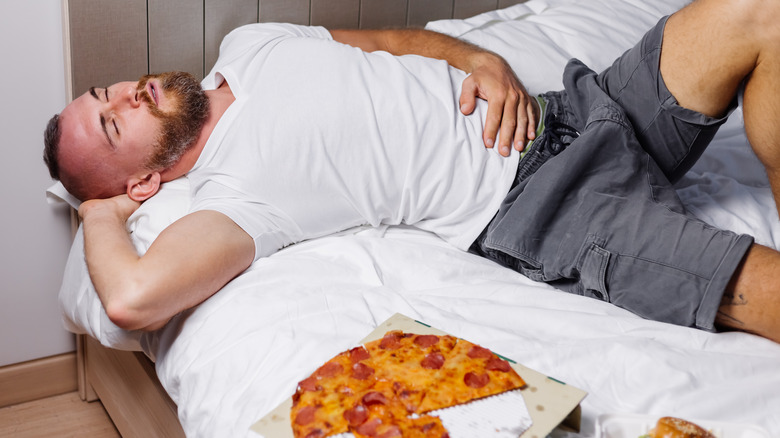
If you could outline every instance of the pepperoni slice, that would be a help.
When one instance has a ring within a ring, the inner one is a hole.
[[[419,346],[423,348],[427,348],[439,342],[439,337],[435,335],[420,335],[415,338],[414,343]]]
[[[378,437],[379,438],[390,438],[401,437],[402,435],[401,428],[396,425],[389,425],[386,430],[381,433]]]
[[[339,364],[335,362],[327,362],[316,371],[315,374],[317,377],[324,378],[332,377],[342,372],[343,372],[343,367]]]
[[[371,437],[376,437],[377,429],[382,423],[381,419],[377,418],[370,419],[354,429],[358,432],[358,433],[364,435]]]
[[[432,429],[438,425],[434,422],[430,422],[432,423],[428,423],[422,426],[421,430],[425,433],[429,432]]]
[[[421,431],[427,435],[428,437],[431,432],[432,429],[436,428],[437,424],[437,423],[433,422],[432,423],[428,423],[422,426]],[[448,432],[445,430],[439,438],[449,438]]]
[[[435,352],[427,354],[421,362],[421,366],[426,369],[440,369],[443,365],[445,361],[444,357],[441,353]]]
[[[395,350],[401,347],[400,338],[401,340],[401,334],[398,332],[388,332],[383,338],[380,342],[379,348],[384,349]]]
[[[349,350],[349,357],[351,362],[355,363],[370,358],[370,354],[364,347],[360,346]]]
[[[497,357],[492,357],[485,363],[485,369],[495,371],[507,372],[511,370],[511,366],[508,362]]]
[[[361,362],[353,364],[352,371],[352,377],[358,380],[365,380],[374,374],[375,370],[371,367]]]
[[[317,408],[314,406],[307,406],[298,411],[295,420],[295,424],[302,426],[309,424],[315,420],[315,416]]]
[[[305,438],[321,438],[325,436],[325,433],[320,429],[314,429],[305,436]]]
[[[474,344],[467,354],[469,358],[489,358],[493,356],[492,352],[490,350]]]
[[[380,404],[385,406],[388,402],[388,401],[384,394],[376,391],[372,391],[365,394],[362,399],[363,403],[368,406]]]
[[[464,377],[464,383],[468,386],[472,388],[478,389],[483,387],[489,383],[490,379],[489,375],[487,373],[477,374],[473,372],[468,372]]]
[[[347,421],[351,427],[356,427],[366,422],[368,418],[368,410],[362,404],[358,404],[350,409],[344,411],[344,417]]]
[[[315,376],[311,376],[298,383],[298,388],[303,391],[308,391],[313,392],[318,390],[317,380]]]

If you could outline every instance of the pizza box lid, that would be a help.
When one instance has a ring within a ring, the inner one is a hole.
[[[522,434],[522,438],[544,438],[556,427],[579,432],[581,413],[580,403],[587,394],[585,391],[533,370],[502,356],[502,358],[507,359],[515,370],[527,384],[521,391],[533,422],[532,426]],[[289,415],[292,407],[292,394],[284,402],[249,428],[266,438],[293,438]],[[447,333],[403,315],[395,314],[379,326],[361,341],[362,344],[382,338],[387,331],[396,330],[418,334],[446,335]]]

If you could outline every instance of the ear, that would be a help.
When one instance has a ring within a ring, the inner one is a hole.
[[[137,202],[142,202],[154,195],[159,190],[161,182],[161,176],[159,172],[153,172],[143,175],[131,177],[127,182],[127,193],[128,197]]]

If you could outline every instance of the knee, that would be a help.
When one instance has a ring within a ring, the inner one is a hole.
[[[776,52],[780,38],[780,27],[777,23],[777,18],[780,14],[780,2],[773,0],[696,0],[675,14],[686,18],[682,21],[685,26],[696,27],[702,25],[708,26],[716,35],[710,34],[709,38],[720,40],[720,44],[748,47],[758,53],[765,52]]]
[[[780,16],[780,2],[772,0],[715,0],[714,2],[719,9],[717,12],[741,29],[744,36],[752,36],[758,39],[765,37],[775,38],[780,37],[780,26],[777,25],[777,17]]]

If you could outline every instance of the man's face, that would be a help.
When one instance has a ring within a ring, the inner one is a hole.
[[[81,199],[113,196],[126,192],[128,178],[148,170],[162,170],[175,162],[197,137],[208,112],[208,100],[196,80],[187,74],[165,74],[145,77],[137,82],[121,82],[105,88],[94,88],[73,101],[60,115],[61,133],[58,156],[62,183]]]

